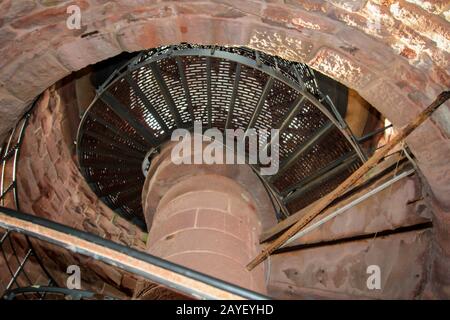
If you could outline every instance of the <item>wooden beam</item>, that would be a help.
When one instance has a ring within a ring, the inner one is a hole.
[[[333,201],[345,192],[356,182],[368,172],[372,168],[376,166],[380,160],[384,158],[397,144],[403,140],[420,125],[442,104],[450,98],[450,91],[444,91],[423,111],[410,123],[405,127],[388,143],[371,157],[357,170],[335,189],[324,197],[313,206],[310,211],[306,214],[279,237],[271,243],[257,256],[247,265],[247,269],[251,270],[262,262],[273,252],[285,243],[289,239],[304,227],[327,207]]]
[[[403,178],[407,177],[415,173],[415,169],[412,168],[402,172],[397,175],[395,175],[390,179],[375,187],[373,186],[368,190],[358,197],[357,197],[343,206],[342,204],[337,208],[329,213],[329,209],[326,209],[322,214],[317,217],[317,222],[315,218],[312,223],[306,227],[301,230],[283,244],[280,248],[285,248],[291,246],[296,246],[295,241],[301,237],[318,228],[327,222],[351,209],[353,207],[363,202],[369,198],[391,186]]]
[[[341,196],[346,198],[344,199],[336,199],[340,202],[330,206],[321,213],[323,213],[334,210],[348,202],[347,195],[357,188],[371,182],[375,179],[374,185],[379,180],[385,178],[383,177],[392,175],[388,173],[393,170],[391,168],[407,158],[401,156],[397,151],[395,154],[387,158],[374,168],[372,169],[344,194]],[[285,230],[297,222],[303,216],[309,212],[320,199],[290,215],[285,219],[270,228],[263,231],[260,237],[260,243],[266,242],[274,238],[278,234]],[[353,198],[351,194],[348,198]]]

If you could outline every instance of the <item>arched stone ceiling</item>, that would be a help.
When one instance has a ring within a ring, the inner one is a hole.
[[[448,1],[398,0],[328,0],[266,0],[179,1],[149,0],[79,0],[75,1],[55,0],[3,0],[0,4],[0,97],[0,135],[12,126],[31,100],[49,86],[72,72],[125,51],[133,51],[181,42],[247,46],[289,59],[306,63],[354,89],[397,126],[402,126],[433,100],[438,93],[449,87],[450,37]],[[437,199],[446,207],[450,209],[450,172],[448,162],[450,155],[450,112],[448,103],[409,138],[408,142]],[[81,10],[81,29],[70,30],[66,25],[68,5],[78,5]]]

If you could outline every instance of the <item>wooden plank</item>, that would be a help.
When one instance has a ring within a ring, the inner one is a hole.
[[[406,127],[399,131],[397,135],[388,143],[371,157],[357,170],[335,189],[324,197],[313,206],[310,211],[275,240],[271,243],[257,256],[247,265],[247,269],[251,270],[262,262],[273,252],[304,227],[325,209],[328,205],[345,192],[370,170],[378,164],[380,160],[384,158],[396,145],[404,139],[420,125],[441,105],[450,97],[450,91],[444,91],[436,98],[434,102],[423,111],[410,123]]]

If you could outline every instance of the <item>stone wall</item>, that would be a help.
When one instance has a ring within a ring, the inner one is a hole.
[[[397,234],[387,237],[377,237],[332,245],[309,248],[304,250],[273,255],[270,259],[271,276],[269,282],[269,290],[279,298],[309,299],[313,298],[332,299],[412,299],[423,298],[424,288],[429,276],[428,263],[430,257],[431,229],[414,232],[408,232]],[[380,289],[371,289],[367,286],[368,268],[372,265],[378,266],[380,270]]]
[[[431,221],[431,210],[423,197],[419,179],[416,175],[402,179],[358,204],[350,208],[328,222],[300,238],[292,242],[289,246],[296,246],[308,244],[314,244],[327,242],[332,243],[337,240],[357,238],[363,236],[369,236],[387,231],[391,231],[398,230],[403,228],[426,224]],[[311,221],[312,224],[322,219],[324,215],[330,214],[366,194],[368,190],[364,189],[333,206]],[[377,187],[389,179],[382,179],[372,184],[371,189]]]
[[[63,77],[74,71],[125,51],[132,51],[182,42],[213,44],[244,45],[293,60],[304,62],[354,89],[398,127],[403,125],[433,100],[438,93],[450,86],[449,68],[450,60],[449,1],[397,0],[303,0],[242,1],[238,0],[205,1],[127,0],[108,1],[104,0],[47,1],[43,0],[3,0],[0,4],[0,133],[12,126],[32,98]],[[450,154],[450,112],[448,103],[442,107],[407,140],[430,187],[429,194],[434,210],[434,224],[438,226],[433,237],[435,250],[442,258],[433,267],[438,278],[442,279],[450,262],[449,242],[450,180],[448,161]],[[67,7],[72,4],[79,5],[82,15],[81,30],[71,30],[66,27]],[[84,228],[103,233],[97,224],[107,223],[109,218],[107,214],[92,226],[86,224]],[[57,160],[53,168],[48,169],[49,180],[59,165]],[[68,180],[68,187],[85,188],[78,181],[76,186]],[[38,190],[29,188],[28,192],[36,197]],[[41,131],[48,130],[49,124],[44,121]],[[47,196],[54,201],[59,195],[52,193]],[[24,161],[24,170],[30,170]],[[49,144],[53,149],[57,144]]]
[[[328,222],[293,242],[287,246],[295,247],[270,257],[270,270],[269,291],[278,298],[288,298],[365,299],[370,298],[393,299],[439,298],[448,298],[446,278],[442,273],[444,267],[440,262],[438,276],[433,277],[432,267],[436,257],[441,257],[433,249],[433,238],[438,227],[430,224],[431,208],[423,194],[417,174],[398,181],[389,187],[347,210]],[[371,265],[380,266],[381,286],[380,290],[370,290],[366,285],[368,275],[367,268]],[[327,215],[365,194],[368,190],[363,190],[325,211]],[[375,182],[371,188],[381,185],[387,178]],[[321,214],[313,222],[323,219]]]
[[[77,229],[86,231],[112,241],[137,249],[145,249],[146,234],[116,214],[99,200],[86,183],[78,169],[73,154],[73,131],[69,125],[75,121],[64,108],[71,107],[71,102],[61,99],[62,94],[76,100],[74,95],[67,94],[67,91],[73,90],[74,83],[70,82],[56,90],[52,88],[45,91],[34,110],[25,133],[18,166],[18,186],[20,209],[24,212],[33,214]],[[124,292],[131,295],[134,288],[131,281],[133,277],[114,268],[108,266],[93,259],[71,254],[67,250],[51,246],[44,246],[39,242],[35,242],[38,254],[61,286],[65,286],[66,270],[68,265],[73,264],[80,265],[82,272],[82,283],[85,288],[100,293],[107,293],[117,296],[124,296]]]
[[[32,0],[20,1],[4,0],[0,5],[0,54],[3,58],[0,64],[0,77],[1,133],[11,126],[30,100],[50,85],[73,71],[125,51],[134,51],[162,45],[183,42],[212,44],[245,45],[290,59],[304,62],[356,90],[371,104],[398,126],[403,125],[422,109],[440,92],[450,84],[449,69],[450,32],[448,27],[449,9],[445,1],[367,0],[305,0],[240,1],[234,0],[210,1],[123,0],[110,1],[98,0],[54,1]],[[448,209],[450,205],[450,176],[441,174],[448,171],[446,160],[450,154],[450,114],[448,105],[442,108],[408,140],[436,197]],[[66,23],[69,14],[65,11],[69,5],[78,5],[81,10],[81,29],[68,30]]]

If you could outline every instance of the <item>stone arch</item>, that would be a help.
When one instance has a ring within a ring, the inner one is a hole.
[[[434,1],[432,5],[419,1],[414,4],[401,0],[340,1],[298,0],[243,1],[231,0],[170,1],[138,0],[15,1],[7,0],[0,3],[0,57],[0,108],[1,115],[0,134],[9,128],[23,111],[29,101],[50,85],[72,72],[125,51],[135,51],[158,46],[183,42],[226,45],[244,45],[289,59],[304,62],[356,90],[369,102],[397,126],[402,126],[428,104],[441,91],[450,85],[448,70],[450,45],[446,1]],[[450,207],[450,178],[447,161],[450,155],[450,131],[449,108],[448,103],[407,140],[436,197],[444,207]],[[82,27],[78,30],[69,30],[65,24],[69,15],[66,10],[69,5],[79,5],[82,16]]]

